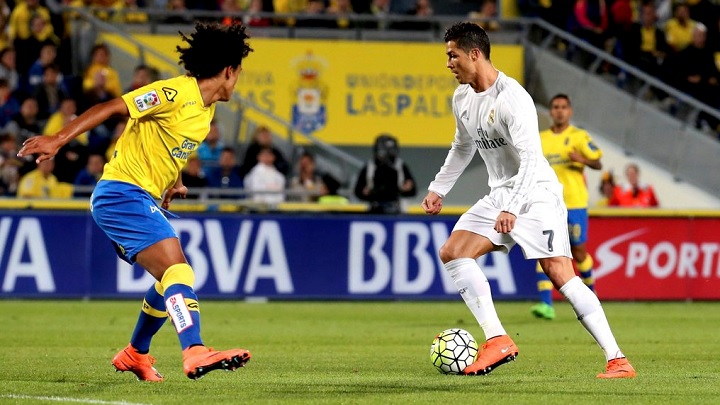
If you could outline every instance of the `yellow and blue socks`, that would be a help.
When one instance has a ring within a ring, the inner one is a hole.
[[[541,302],[548,305],[548,306],[552,306],[553,304],[552,292],[554,287],[548,276],[547,276],[538,262],[536,266],[536,277],[537,287],[539,294]]]
[[[173,323],[178,335],[182,349],[184,350],[190,347],[203,344],[200,335],[200,315],[197,297],[192,287],[194,283],[194,273],[191,267],[185,263],[170,266],[165,272],[162,278],[161,283],[164,288],[164,299],[167,312]]]
[[[592,257],[588,254],[585,259],[581,262],[576,262],[577,269],[584,284],[588,286],[591,291],[595,291],[593,273],[593,267],[594,263]]]
[[[150,344],[153,337],[160,329],[168,317],[165,306],[162,285],[157,282],[149,289],[144,298],[143,306],[130,341],[131,345],[141,354],[145,354],[149,352]]]

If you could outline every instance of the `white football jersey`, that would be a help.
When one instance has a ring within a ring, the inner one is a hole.
[[[458,86],[453,95],[453,108],[456,124],[455,139],[443,165],[428,189],[445,197],[469,163],[476,149],[484,161],[489,175],[488,184],[492,190],[500,188],[507,188],[511,190],[509,198],[503,200],[501,210],[517,214],[520,207],[525,203],[532,189],[541,184],[554,191],[562,189],[555,173],[543,155],[539,134],[536,108],[532,99],[525,89],[515,80],[501,72],[492,87],[478,94],[467,84]]]

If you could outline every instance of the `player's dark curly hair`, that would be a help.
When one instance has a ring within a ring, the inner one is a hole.
[[[237,23],[227,26],[216,23],[197,22],[193,33],[188,36],[180,32],[183,41],[188,43],[188,47],[177,46],[177,52],[180,53],[179,64],[184,66],[190,76],[200,79],[210,78],[215,76],[227,67],[237,68],[253,49],[246,43],[249,38],[244,25]]]
[[[457,45],[457,47],[468,53],[475,48],[479,49],[488,61],[490,60],[490,42],[487,34],[483,28],[474,23],[466,22],[460,22],[454,24],[447,29],[444,36],[444,42],[454,41]]]

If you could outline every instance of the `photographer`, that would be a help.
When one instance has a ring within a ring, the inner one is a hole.
[[[396,138],[387,134],[382,134],[377,137],[373,148],[374,156],[359,173],[355,187],[355,194],[359,199],[370,202],[370,213],[387,214],[398,214],[402,212],[400,197],[411,197],[416,195],[416,183],[406,164],[399,157],[399,147]]]

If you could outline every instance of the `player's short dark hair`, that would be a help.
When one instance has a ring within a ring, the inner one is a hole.
[[[445,42],[453,41],[457,43],[457,47],[468,53],[473,49],[478,48],[488,61],[490,58],[490,41],[484,29],[475,23],[467,22],[458,22],[447,28],[444,37]]]
[[[216,22],[197,22],[193,33],[188,36],[180,32],[182,41],[187,42],[188,47],[177,46],[177,52],[180,53],[179,64],[184,66],[190,76],[200,79],[210,78],[215,76],[227,67],[237,68],[252,49],[245,40],[249,39],[245,26],[238,22],[228,25],[222,25]]]
[[[568,105],[572,106],[571,100],[569,96],[567,94],[561,93],[559,93],[555,95],[550,99],[550,104],[551,106],[553,102],[558,99],[564,99],[567,101]]]

